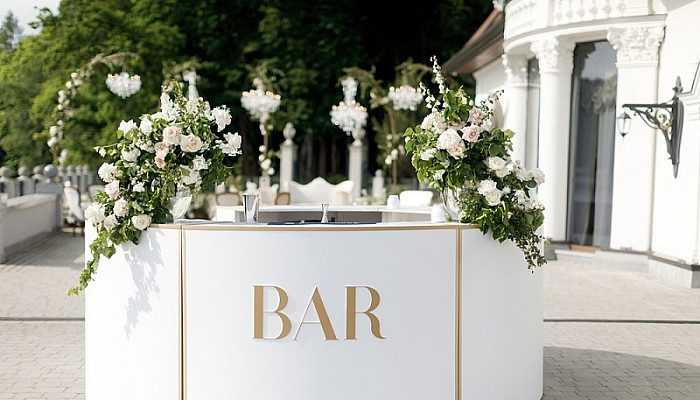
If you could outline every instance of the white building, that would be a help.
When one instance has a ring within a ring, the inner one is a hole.
[[[578,257],[582,260],[639,269],[687,287],[700,287],[700,94],[698,69],[700,50],[695,38],[700,37],[700,0],[512,0],[494,2],[494,11],[463,49],[443,64],[445,73],[472,75],[476,82],[476,100],[502,88],[499,124],[514,131],[514,156],[531,168],[537,166],[545,172],[546,182],[539,188],[539,198],[545,205],[544,235],[551,241],[556,257]],[[684,87],[678,96],[684,105],[684,115],[676,116],[683,127],[676,177],[661,130],[650,128],[641,117],[622,104],[667,104],[673,96],[677,76]],[[630,133],[623,137],[616,127],[616,119],[624,110],[632,117]]]

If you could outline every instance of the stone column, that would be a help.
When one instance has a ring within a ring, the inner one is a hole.
[[[285,126],[283,133],[286,139],[280,146],[280,191],[289,191],[288,183],[294,179],[295,171],[294,167],[296,163],[298,147],[293,141],[296,131],[292,123],[288,122]]]
[[[519,55],[503,54],[502,61],[506,74],[506,81],[502,101],[504,119],[503,128],[512,130],[515,134],[512,140],[513,144],[513,148],[512,159],[521,161],[526,166],[527,126],[528,82],[528,61],[525,55]]]
[[[364,158],[364,147],[362,139],[356,139],[353,143],[348,146],[349,156],[348,179],[354,182],[352,193],[352,202],[360,197],[362,185]]]
[[[17,187],[15,179],[12,178],[13,170],[9,167],[4,166],[0,168],[0,192],[5,193],[9,199],[17,196]]]
[[[538,188],[538,198],[545,206],[545,218],[543,226],[543,235],[553,242],[566,241],[569,149],[571,102],[571,77],[573,69],[573,50],[576,44],[568,38],[555,37],[531,44],[531,49],[535,54],[539,62],[540,78],[539,147],[539,168],[545,173],[545,182]]]
[[[37,183],[36,188],[36,193],[41,193],[54,194],[56,197],[55,216],[54,225],[54,231],[61,231],[63,228],[63,184],[57,181],[58,170],[54,165],[49,164],[44,167],[43,174],[47,179],[43,182]]]
[[[612,204],[611,232],[610,247],[616,249],[646,251],[651,248],[655,153],[658,132],[644,124],[643,119],[626,110],[632,116],[630,132],[625,138],[616,134],[614,161],[614,186]],[[658,103],[658,51],[664,35],[663,27],[642,27],[636,26],[625,29],[611,28],[608,33],[608,39],[617,51],[617,61],[618,75],[617,92],[618,116],[622,111],[621,105],[627,103]]]

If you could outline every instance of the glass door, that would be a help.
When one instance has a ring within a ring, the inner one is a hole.
[[[568,219],[567,223],[568,239],[571,244],[599,247],[609,247],[612,203],[614,146],[617,71],[616,64],[616,52],[608,41],[578,43],[574,52],[574,67],[572,85],[572,107],[569,158]]]

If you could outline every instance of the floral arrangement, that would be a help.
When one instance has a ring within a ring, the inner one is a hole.
[[[522,251],[530,270],[547,263],[539,248],[544,238],[536,232],[544,220],[543,212],[544,207],[535,197],[535,188],[544,182],[544,174],[538,169],[528,170],[510,156],[514,132],[493,127],[493,107],[502,92],[495,93],[476,106],[463,88],[452,90],[447,87],[440,67],[433,56],[433,74],[438,85],[441,100],[436,99],[425,85],[420,84],[430,111],[420,125],[405,130],[406,150],[412,154],[411,162],[416,170],[418,179],[441,192],[448,216],[454,221],[476,224],[485,235],[489,231],[495,240],[502,242],[510,238]]]
[[[85,210],[85,219],[96,227],[97,237],[90,245],[91,258],[80,275],[79,284],[68,291],[68,295],[75,295],[86,288],[97,268],[100,257],[110,257],[116,252],[116,245],[126,242],[138,244],[141,233],[152,223],[172,223],[171,201],[179,190],[195,194],[207,187],[214,187],[226,180],[231,174],[232,158],[241,153],[241,136],[237,133],[221,133],[231,121],[230,110],[224,105],[212,109],[202,98],[184,98],[180,84],[173,83],[170,90],[164,86],[160,101],[160,112],[142,115],[138,125],[132,120],[121,122],[117,133],[118,141],[112,145],[94,148],[103,157],[109,156],[113,161],[103,163],[97,173],[105,183],[105,189],[97,193],[95,201]]]

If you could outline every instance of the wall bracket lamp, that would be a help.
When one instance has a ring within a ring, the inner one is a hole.
[[[669,102],[657,104],[623,104],[621,108],[626,108],[634,112],[634,115],[639,115],[642,119],[649,127],[660,130],[664,138],[673,168],[674,177],[677,177],[679,163],[680,147],[683,124],[684,106],[678,96],[683,90],[681,83],[680,77],[677,77],[673,97]],[[631,119],[630,115],[624,110],[617,118],[617,127],[623,138],[630,131]]]

